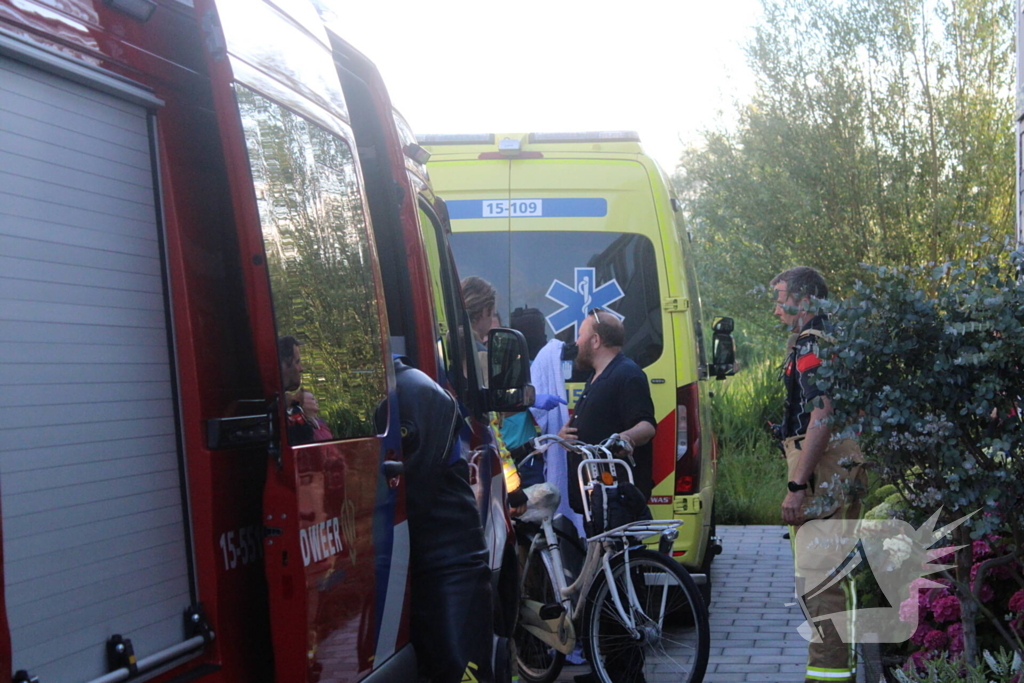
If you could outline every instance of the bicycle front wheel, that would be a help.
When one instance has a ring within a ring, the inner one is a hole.
[[[514,632],[514,638],[520,679],[534,683],[550,683],[556,679],[564,664],[565,655],[557,651],[526,629],[521,617]],[[520,598],[521,604],[527,609],[535,608],[539,605],[557,605],[558,601],[552,579],[539,551],[530,554],[522,570]]]
[[[605,683],[696,683],[703,680],[709,656],[710,634],[707,609],[693,580],[686,571],[671,559],[650,550],[630,550],[628,567],[622,554],[613,559],[611,565],[614,584],[623,608],[633,622],[632,630],[616,607],[611,589],[602,570],[590,590],[584,617],[584,645],[588,659],[599,679]],[[630,584],[636,600],[630,600]]]

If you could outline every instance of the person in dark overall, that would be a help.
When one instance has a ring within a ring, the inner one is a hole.
[[[621,320],[607,310],[592,309],[580,327],[577,340],[578,353],[575,362],[578,369],[591,371],[572,418],[558,434],[566,440],[595,444],[615,435],[620,437],[625,450],[616,457],[634,458],[634,483],[644,497],[641,505],[645,508],[653,487],[653,455],[651,443],[656,431],[656,420],[648,380],[642,369],[622,353],[625,335]],[[642,669],[644,658],[642,648],[625,645],[605,662],[605,669],[617,683],[642,683],[645,679]],[[570,504],[575,511],[583,512],[582,493],[578,484],[574,483],[580,459],[570,453],[568,465]],[[598,679],[592,673],[576,676],[576,683],[589,683]],[[611,620],[601,627],[607,632],[613,632],[622,626]],[[620,472],[619,482],[628,481]],[[627,636],[623,628],[623,643]]]
[[[405,472],[407,512],[410,537],[412,639],[420,669],[421,680],[444,683],[474,680],[484,683],[493,681],[491,655],[493,647],[493,604],[488,554],[475,497],[469,483],[469,465],[460,453],[459,431],[464,421],[456,400],[425,374],[396,357],[394,361]]]

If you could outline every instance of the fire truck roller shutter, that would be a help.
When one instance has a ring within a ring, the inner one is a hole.
[[[131,639],[139,660],[185,641],[183,612],[194,601],[180,468],[179,437],[149,125],[144,92],[113,94],[131,86],[99,72],[92,87],[84,65],[68,64],[66,73],[32,53],[15,60],[0,50],[0,489],[5,589],[14,667],[47,681],[88,681],[107,673],[105,642],[115,633]]]

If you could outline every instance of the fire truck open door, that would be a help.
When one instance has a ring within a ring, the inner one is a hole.
[[[263,550],[268,586],[277,681],[356,680],[407,661],[408,647],[401,657],[392,657],[408,641],[407,602],[408,534],[400,489],[399,446],[394,385],[380,275],[354,141],[327,37],[313,8],[300,1],[221,0],[195,3],[205,32],[216,107],[226,153],[249,307],[271,430],[263,516]]]

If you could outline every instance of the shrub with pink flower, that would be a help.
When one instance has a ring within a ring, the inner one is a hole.
[[[960,618],[960,603],[958,597],[949,595],[933,601],[931,605],[935,620],[940,623],[955,621]]]
[[[1011,596],[1008,602],[1008,609],[1012,612],[1024,612],[1024,589],[1020,589]]]
[[[949,644],[949,652],[952,654],[959,654],[963,652],[964,648],[963,631],[963,627],[961,623],[957,622],[952,624],[947,627],[946,632]]]
[[[926,608],[921,606],[919,602],[915,603],[914,598],[909,598],[900,603],[899,614],[900,620],[905,623],[910,623],[922,619]]]
[[[972,545],[973,557],[975,561],[986,559],[992,555],[992,549],[988,542],[984,540],[976,540]]]
[[[939,630],[931,630],[924,638],[923,645],[926,650],[933,651],[937,651],[947,646],[949,639],[946,632]]]
[[[941,658],[962,656],[965,650],[964,631],[961,621],[961,600],[965,599],[951,580],[933,574],[916,580],[910,585],[908,597],[899,604],[899,619],[906,623],[918,622],[904,652],[908,652],[907,671],[922,670],[923,663]],[[1007,625],[1008,630],[1024,638],[1024,591],[1018,582],[1018,577],[1024,574],[1021,563],[1016,561],[989,568],[979,588],[978,600],[998,619]],[[983,562],[988,559],[1001,557],[1012,551],[1008,539],[991,534],[972,542],[973,560],[969,581],[972,587]],[[1002,644],[1001,639],[986,617],[979,613],[976,623],[979,648],[989,648]],[[955,558],[950,554],[945,560],[950,564]],[[942,560],[932,560],[936,565]]]

